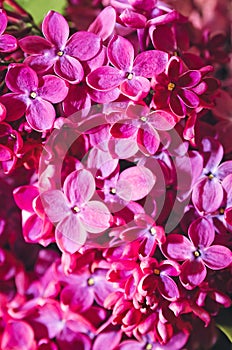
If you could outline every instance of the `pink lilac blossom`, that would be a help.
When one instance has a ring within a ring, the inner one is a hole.
[[[226,337],[222,340],[215,324],[220,321],[221,309],[230,308],[232,291],[232,219],[231,102],[231,63],[229,58],[230,24],[227,0],[200,1],[100,0],[68,0],[64,15],[52,10],[46,14],[40,27],[36,25],[29,14],[14,0],[0,1],[0,197],[0,348],[27,350],[114,350],[139,349],[206,350],[229,347]]]

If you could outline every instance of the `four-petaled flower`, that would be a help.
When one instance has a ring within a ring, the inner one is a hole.
[[[31,55],[25,59],[25,63],[29,64],[32,68],[41,73],[48,71],[52,67],[54,66],[54,70],[57,75],[67,80],[71,83],[78,83],[84,78],[84,71],[80,61],[86,61],[97,55],[101,49],[101,38],[93,33],[81,31],[74,34],[68,39],[69,33],[69,27],[67,22],[62,15],[54,11],[49,11],[45,17],[42,24],[42,29],[45,39],[38,36],[27,36],[19,41],[19,44],[24,53]]]
[[[84,169],[74,171],[68,175],[64,182],[63,189],[64,193],[60,190],[49,190],[42,193],[41,198],[46,213],[48,217],[53,223],[57,223],[56,230],[57,239],[60,244],[61,248],[65,245],[64,240],[68,239],[68,251],[72,253],[79,249],[76,247],[83,245],[87,238],[87,233],[92,233],[97,234],[106,230],[110,225],[110,213],[107,207],[102,202],[94,200],[90,201],[95,192],[95,181],[93,176],[90,171]]]
[[[211,269],[218,270],[228,267],[232,262],[232,253],[227,247],[220,245],[212,245],[215,238],[215,233],[213,224],[207,219],[203,217],[201,217],[192,222],[189,228],[188,233],[190,240],[186,237],[180,234],[172,234],[168,235],[166,241],[162,246],[163,254],[170,259],[184,262],[181,268],[180,280],[186,289],[192,289],[201,284],[204,280],[207,274],[206,266]]]
[[[112,66],[103,66],[96,69],[87,76],[87,84],[94,89],[101,91],[108,91],[120,86],[121,93],[133,100],[139,100],[145,97],[148,93],[150,89],[150,81],[146,78],[151,78],[161,73],[165,69],[168,59],[168,55],[164,52],[156,50],[145,51],[137,55],[134,60],[134,49],[132,44],[126,39],[120,36],[115,35],[111,40],[108,46],[107,51],[109,61]]]
[[[6,108],[7,112],[6,121],[13,121],[19,119],[25,114],[28,123],[33,129],[38,131],[49,130],[53,125],[56,114],[53,104],[61,102],[66,96],[68,92],[68,88],[65,82],[61,79],[53,75],[45,75],[39,79],[35,71],[26,65],[24,64],[11,64],[5,78],[7,87],[13,92],[1,96],[1,100]]]

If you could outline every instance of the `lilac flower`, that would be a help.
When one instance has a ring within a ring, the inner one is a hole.
[[[6,29],[7,25],[7,16],[4,10],[2,9],[0,9],[0,52],[10,52],[14,51],[17,47],[17,42],[16,38],[11,35],[7,34],[3,34]]]
[[[36,343],[34,337],[34,332],[31,326],[27,323],[21,320],[9,320],[3,332],[1,342],[1,349],[3,350],[14,349],[21,349],[36,350]]]
[[[179,265],[171,261],[165,260],[160,263],[154,258],[147,258],[142,261],[140,265],[142,270],[145,275],[140,280],[138,286],[138,290],[140,294],[144,296],[153,294],[156,288],[164,298],[168,300],[173,301],[179,298],[179,291],[177,286],[173,279],[169,276],[178,276],[180,273],[180,269]]]
[[[204,280],[207,274],[206,266],[211,269],[218,270],[228,267],[232,262],[232,253],[228,248],[221,245],[212,245],[215,238],[215,232],[212,224],[207,218],[197,218],[190,226],[188,232],[189,239],[183,235],[177,234],[171,234],[167,236],[166,242],[162,245],[162,250],[165,256],[171,259],[184,262],[181,268],[180,280],[186,289],[192,289],[201,284]]]
[[[90,59],[97,55],[101,48],[101,38],[93,33],[81,31],[74,34],[68,39],[69,33],[69,27],[67,22],[62,15],[54,11],[49,11],[45,17],[42,24],[42,29],[45,39],[38,36],[29,36],[24,38],[19,41],[19,45],[24,52],[30,55],[24,62],[28,63],[32,68],[41,73],[48,71],[52,67],[54,66],[54,70],[57,75],[72,83],[78,83],[84,78],[84,71],[80,61],[85,61]]]
[[[56,230],[57,239],[61,247],[67,238],[69,242],[69,252],[74,252],[82,245],[86,242],[87,237],[87,233],[95,233],[95,234],[105,231],[109,226],[110,214],[108,209],[101,201],[90,201],[94,194],[95,190],[95,183],[93,175],[87,170],[84,169],[75,171],[68,175],[63,185],[64,193],[60,190],[48,190],[41,194],[41,199],[48,217],[53,223],[57,223]]]
[[[196,85],[200,83],[202,77],[200,71],[196,70],[190,70],[182,72],[183,68],[180,59],[174,56],[169,60],[169,62],[166,71],[166,73],[162,73],[154,78],[153,86],[155,93],[153,99],[154,105],[158,108],[163,109],[168,104],[172,112],[176,115],[183,118],[186,114],[187,108],[193,109],[198,107],[200,102],[199,98],[193,89]]]
[[[150,89],[150,81],[146,78],[150,78],[159,74],[165,69],[169,55],[161,51],[153,50],[140,53],[134,60],[134,49],[131,43],[126,39],[120,36],[115,36],[110,41],[107,50],[109,61],[112,66],[106,66],[100,67],[91,72],[87,77],[87,84],[94,89],[101,91],[108,91],[120,87],[121,93],[133,100],[138,100],[144,98],[148,93]]]
[[[41,131],[51,129],[56,115],[55,110],[52,104],[60,102],[65,98],[68,92],[68,88],[63,80],[53,75],[46,75],[39,79],[35,71],[24,64],[10,64],[6,77],[6,86],[14,93],[9,93],[2,96],[1,100],[5,106],[7,111],[6,121],[13,121],[19,119],[25,114],[28,123],[34,130]]]

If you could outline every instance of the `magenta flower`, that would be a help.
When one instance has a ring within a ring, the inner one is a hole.
[[[69,252],[75,252],[77,248],[85,243],[87,238],[87,233],[94,233],[96,234],[104,231],[109,227],[110,213],[107,207],[101,201],[90,201],[94,194],[95,190],[95,183],[93,175],[88,171],[83,169],[75,171],[68,175],[64,183],[63,189],[64,193],[60,190],[49,190],[42,193],[41,198],[46,213],[51,222],[56,223],[56,237],[62,248],[63,242],[68,238],[69,244]]]
[[[170,113],[164,110],[150,111],[146,104],[130,104],[127,109],[126,114],[127,119],[122,119],[117,122],[112,126],[110,131],[112,136],[116,138],[136,139],[140,151],[146,155],[153,155],[158,150],[160,143],[160,137],[157,130],[170,130],[175,126],[176,122],[175,117]]]
[[[97,55],[101,48],[101,38],[93,33],[81,31],[74,34],[68,39],[69,33],[69,27],[67,22],[62,15],[54,11],[49,11],[45,17],[42,24],[42,29],[45,39],[38,36],[29,36],[22,39],[18,42],[21,48],[26,54],[32,55],[25,60],[32,68],[41,73],[47,71],[54,66],[54,70],[57,75],[72,83],[78,83],[84,78],[84,71],[80,61],[85,61],[90,59]]]
[[[126,39],[120,36],[115,36],[110,41],[107,49],[107,53],[111,66],[103,66],[96,69],[87,76],[87,84],[94,89],[101,91],[108,91],[119,87],[122,94],[134,100],[138,100],[144,98],[148,93],[150,89],[150,81],[146,78],[150,78],[159,74],[165,69],[169,55],[161,51],[153,50],[140,53],[134,60],[134,49],[132,44]]]
[[[36,343],[34,337],[34,332],[31,326],[27,323],[23,321],[19,320],[9,320],[3,332],[1,341],[0,345],[2,350],[15,349],[22,349],[35,350],[36,348]]]
[[[215,234],[214,227],[208,219],[204,218],[197,218],[190,226],[188,232],[189,239],[183,235],[177,234],[172,234],[168,235],[166,241],[162,247],[163,254],[167,257],[179,261],[184,261],[184,262],[181,268],[180,280],[186,289],[192,289],[201,284],[204,280],[207,274],[207,267],[214,270],[219,270],[228,267],[232,262],[232,253],[228,248],[221,245],[212,245],[215,238]]]
[[[68,88],[63,80],[53,75],[46,75],[39,79],[35,71],[29,67],[23,64],[11,64],[6,75],[6,85],[13,93],[6,94],[1,97],[1,100],[5,106],[7,111],[6,121],[13,121],[19,119],[25,114],[28,123],[34,130],[41,131],[51,129],[52,126],[55,119],[56,113],[52,104],[60,102],[65,98],[68,92]]]
[[[198,107],[200,102],[199,98],[193,89],[196,85],[200,83],[202,76],[200,71],[196,70],[190,70],[183,72],[183,68],[181,62],[177,57],[173,56],[169,61],[168,65],[166,69],[166,73],[162,73],[155,78],[152,87],[154,88],[155,92],[153,99],[153,103],[157,108],[161,109],[165,108],[168,104],[172,112],[176,115],[180,117],[185,117],[188,108],[194,109]]]
[[[17,42],[16,38],[11,35],[7,34],[3,34],[6,29],[7,25],[7,16],[4,10],[2,9],[0,9],[0,52],[10,52],[14,51],[17,47]]]
[[[145,296],[153,294],[156,288],[164,298],[168,300],[173,301],[179,298],[179,291],[177,286],[173,279],[169,276],[178,276],[180,273],[180,266],[176,263],[171,261],[165,260],[159,263],[156,259],[152,258],[147,258],[142,261],[140,265],[142,270],[145,275],[140,280],[138,286],[138,290],[141,295]]]

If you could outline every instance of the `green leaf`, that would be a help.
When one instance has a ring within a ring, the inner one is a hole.
[[[17,0],[17,3],[25,9],[33,18],[36,24],[40,24],[42,21],[44,17],[49,10],[53,10],[58,12],[63,13],[66,4],[66,0]]]
[[[232,308],[228,309],[226,309],[222,310],[217,318],[216,323],[217,321],[217,326],[227,337],[230,341],[232,344]]]

